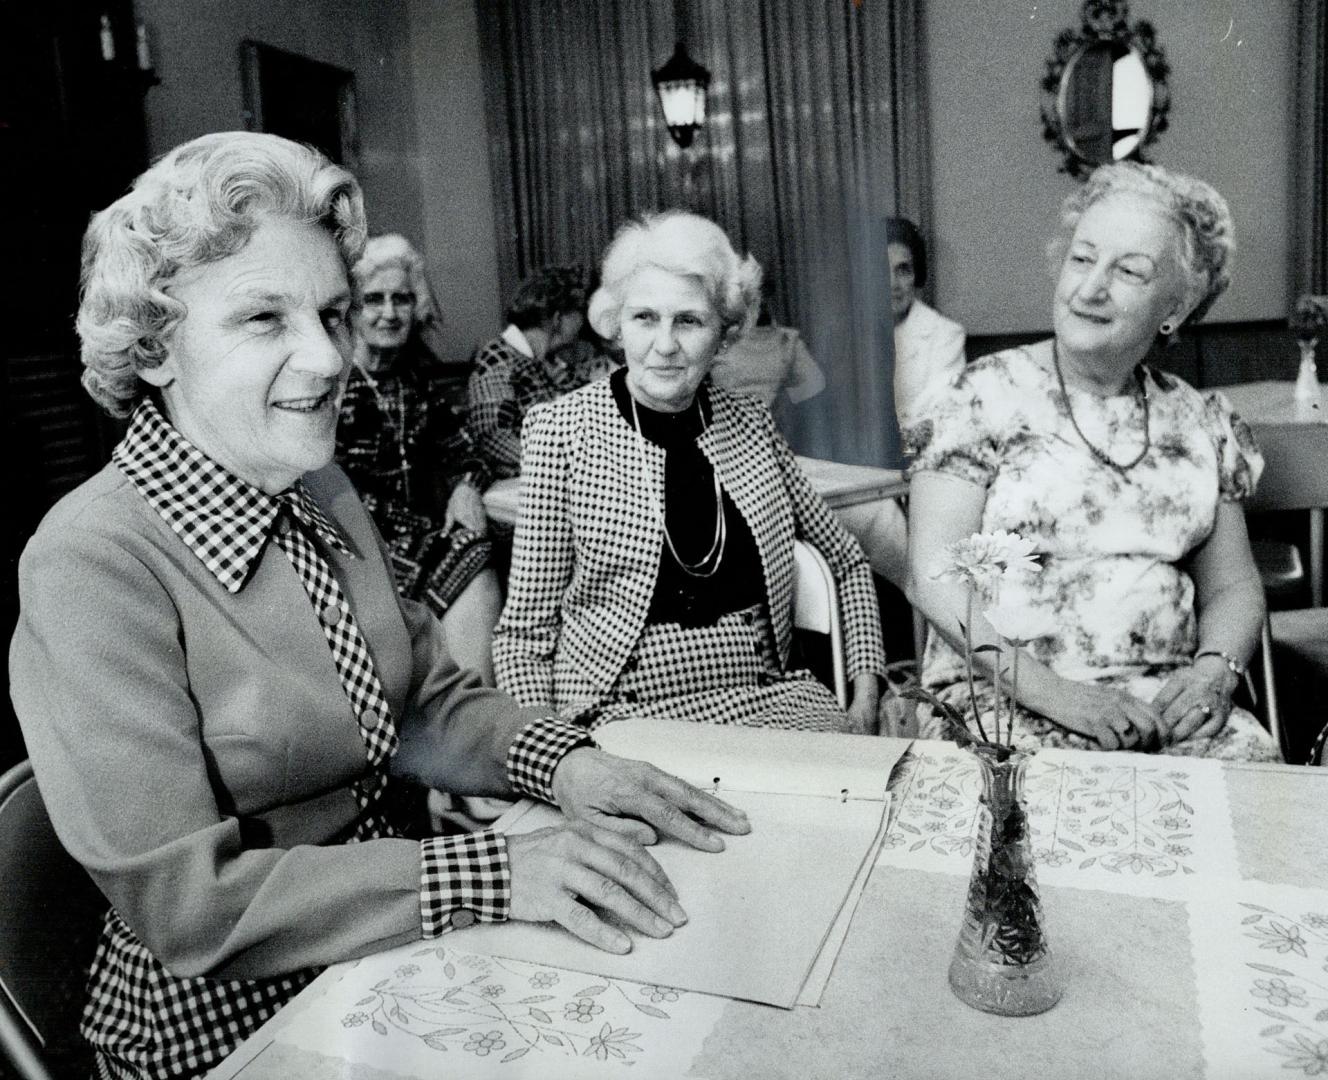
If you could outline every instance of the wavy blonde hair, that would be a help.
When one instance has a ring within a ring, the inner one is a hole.
[[[685,211],[673,210],[644,216],[621,226],[606,250],[601,271],[601,284],[590,300],[588,322],[601,337],[612,339],[618,333],[625,283],[636,270],[644,266],[656,266],[676,274],[700,278],[720,317],[726,343],[742,335],[754,324],[760,307],[762,268],[751,255],[739,256],[723,229],[710,219]]]
[[[232,256],[247,244],[263,216],[273,215],[326,228],[333,237],[348,271],[361,254],[367,232],[362,194],[356,178],[314,149],[274,135],[242,132],[209,134],[178,146],[140,176],[127,194],[93,217],[83,240],[80,303],[76,324],[81,343],[84,388],[107,412],[126,417],[148,390],[138,373],[163,362],[171,333],[186,314],[185,305],[169,294],[169,286],[182,272]]]

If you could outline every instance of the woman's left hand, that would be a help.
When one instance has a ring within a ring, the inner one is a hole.
[[[1238,679],[1223,663],[1209,663],[1202,658],[1198,662],[1176,670],[1154,697],[1153,703],[1162,714],[1161,736],[1163,744],[1173,744],[1195,737],[1207,737],[1217,733],[1225,724],[1232,708],[1232,694]]]
[[[878,678],[874,675],[866,674],[855,677],[852,683],[852,695],[844,724],[839,729],[842,733],[874,735],[878,730],[878,711],[880,688]]]
[[[450,528],[455,522],[481,535],[487,533],[488,523],[483,501],[479,491],[471,484],[463,481],[454,488],[447,504],[444,520],[444,528]]]

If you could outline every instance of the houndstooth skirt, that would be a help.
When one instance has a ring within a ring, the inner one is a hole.
[[[714,626],[693,628],[671,623],[647,624],[614,687],[604,700],[574,719],[592,728],[614,720],[647,717],[708,723],[825,731],[840,728],[845,718],[832,693],[807,670],[782,671],[769,617],[763,604],[722,616]]]

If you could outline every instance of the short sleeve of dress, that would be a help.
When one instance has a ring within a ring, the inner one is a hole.
[[[1217,453],[1220,499],[1226,502],[1242,502],[1253,494],[1264,466],[1264,459],[1258,448],[1249,425],[1236,413],[1224,395],[1212,391],[1204,396],[1205,414]]]
[[[998,470],[1000,458],[997,435],[992,429],[982,385],[983,381],[979,368],[971,367],[964,371],[944,390],[934,395],[924,415],[902,431],[904,450],[914,456],[908,470],[910,475],[920,472],[937,472],[955,476],[985,487],[989,486]]]

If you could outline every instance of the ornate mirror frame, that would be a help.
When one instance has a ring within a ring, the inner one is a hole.
[[[1061,112],[1063,80],[1074,59],[1086,48],[1100,44],[1123,46],[1138,55],[1152,84],[1152,94],[1149,121],[1137,145],[1125,158],[1147,162],[1145,151],[1168,126],[1170,95],[1166,82],[1170,69],[1151,23],[1142,19],[1130,24],[1127,0],[1084,0],[1081,28],[1064,30],[1055,39],[1054,50],[1041,83],[1042,93],[1041,115],[1044,139],[1064,156],[1058,170],[1083,179],[1101,162],[1088,160],[1079,153],[1067,133]]]

